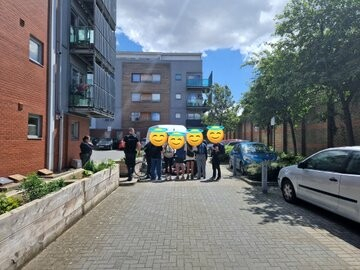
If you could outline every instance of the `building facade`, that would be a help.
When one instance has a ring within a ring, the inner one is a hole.
[[[57,51],[57,58],[58,68],[56,72],[56,92],[55,116],[57,120],[55,127],[55,151],[54,168],[58,170],[69,167],[73,159],[79,159],[79,145],[83,136],[89,135],[90,118],[113,118],[114,114],[115,82],[115,68],[116,46],[115,28],[116,16],[116,1],[106,0],[70,0],[66,1],[58,1],[58,6],[56,18],[58,27],[56,37],[58,46]]]
[[[201,118],[204,112],[208,109],[206,92],[212,84],[212,75],[207,79],[203,79],[202,64],[201,54],[197,53],[166,53],[144,52],[118,52],[116,60],[116,87],[115,115],[114,120],[108,120],[96,119],[91,127],[91,132],[92,136],[100,137],[105,136],[121,139],[127,132],[127,127],[134,127],[139,137],[145,137],[148,127],[159,124],[176,124],[183,125],[189,128],[202,128]]]
[[[1,63],[0,80],[0,142],[3,147],[0,148],[0,176],[7,176],[20,173],[26,175],[44,168],[56,171],[61,171],[70,167],[72,159],[79,159],[79,146],[83,136],[89,134],[90,118],[114,118],[116,38],[115,37],[116,1],[106,0],[53,0],[5,1],[1,0],[0,58]]]
[[[46,166],[47,114],[47,102],[48,94],[47,90],[48,46],[48,0],[35,0],[23,1],[19,0],[9,1],[0,0],[0,7],[0,61],[1,65],[0,72],[0,146],[0,176],[6,176],[17,173],[26,174],[35,170],[41,169]]]

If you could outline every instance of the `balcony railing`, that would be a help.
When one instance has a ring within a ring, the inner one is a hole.
[[[69,105],[73,107],[92,107],[94,106],[93,93],[93,85],[83,83],[78,85],[74,85],[71,89],[70,94]]]
[[[72,47],[81,48],[88,48],[93,46],[94,42],[94,29],[90,27],[85,26],[81,27],[76,27],[70,26],[70,44]]]
[[[211,85],[211,81],[208,79],[187,79],[186,84],[187,87],[210,87]]]
[[[187,107],[192,107],[196,108],[197,107],[201,108],[209,106],[208,105],[208,101],[203,99],[190,99],[192,100],[187,100]]]

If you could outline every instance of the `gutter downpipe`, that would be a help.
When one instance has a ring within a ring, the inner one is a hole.
[[[57,112],[60,113],[59,118],[60,123],[59,124],[59,144],[58,167],[58,171],[60,172],[62,171],[63,157],[64,134],[64,112],[62,106],[62,63],[61,59],[62,49],[62,12],[63,12],[61,4],[61,0],[53,0],[57,2],[57,16],[58,30],[57,34],[58,38],[57,47],[58,45],[57,58],[57,72],[56,76],[57,84]]]
[[[49,7],[48,30],[48,66],[47,85],[48,89],[47,110],[48,110],[47,117],[47,123],[48,121],[47,130],[47,141],[46,162],[48,170],[53,170],[54,166],[54,142],[55,120],[55,80],[56,58],[56,0],[48,0]]]

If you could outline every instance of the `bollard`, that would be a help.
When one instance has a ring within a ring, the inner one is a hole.
[[[268,175],[267,161],[263,161],[262,164],[262,191],[265,195],[266,194],[268,189],[267,184],[267,177],[268,179],[267,173]]]
[[[236,174],[236,158],[234,154],[233,165],[233,175],[235,178]]]

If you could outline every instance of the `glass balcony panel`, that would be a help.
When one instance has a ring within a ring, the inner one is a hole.
[[[210,87],[211,85],[209,79],[187,79],[187,87]]]
[[[70,26],[70,43],[72,47],[80,47],[89,46],[94,44],[94,30],[90,27],[84,26],[78,27]]]

